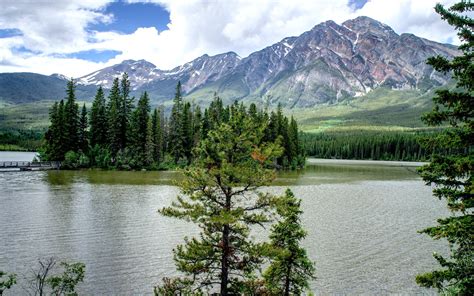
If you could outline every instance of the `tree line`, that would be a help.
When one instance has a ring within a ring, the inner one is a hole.
[[[41,145],[41,141],[43,137],[43,132],[38,131],[26,130],[8,130],[0,132],[0,151],[36,151]]]
[[[305,157],[303,148],[300,142],[297,121],[283,115],[281,106],[270,112],[257,108],[255,104],[251,104],[247,107],[241,103],[235,102],[230,105],[224,106],[223,102],[216,94],[208,107],[203,110],[198,106],[184,100],[182,96],[181,85],[178,81],[170,113],[167,117],[163,107],[152,110],[147,92],[142,93],[135,107],[133,97],[130,97],[130,83],[125,72],[121,79],[115,78],[107,98],[101,86],[98,89],[89,112],[84,104],[81,109],[76,102],[75,93],[75,84],[73,80],[68,81],[66,99],[55,103],[50,110],[50,125],[45,135],[45,141],[40,154],[43,160],[62,160],[65,168],[92,167],[126,169],[166,169],[178,166],[183,167],[192,163],[194,159],[192,151],[201,141],[207,138],[210,131],[236,117],[249,117],[262,128],[266,129],[265,137],[262,141],[279,141],[284,149],[282,155],[275,160],[275,166],[287,168],[296,168],[304,165]]]
[[[434,135],[436,131],[404,132],[396,132],[386,131],[382,132],[370,131],[331,131],[327,132],[314,134],[306,133],[301,136],[305,151],[308,156],[319,158],[352,159],[359,159],[405,161],[425,161],[429,159],[431,155],[431,151],[422,145],[422,139]]]

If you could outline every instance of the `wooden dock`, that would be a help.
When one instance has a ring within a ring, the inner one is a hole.
[[[14,171],[18,170],[22,171],[45,170],[51,170],[55,169],[59,170],[62,164],[58,161],[35,162],[29,161],[0,161],[0,171]]]

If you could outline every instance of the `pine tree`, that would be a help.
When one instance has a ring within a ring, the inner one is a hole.
[[[175,163],[178,163],[179,159],[184,156],[184,149],[183,126],[183,112],[184,106],[182,97],[181,92],[181,84],[182,83],[178,82],[171,112],[169,123],[169,129],[170,151],[174,158]]]
[[[256,191],[261,186],[267,185],[274,177],[274,172],[265,168],[282,150],[275,143],[262,144],[264,128],[255,124],[246,114],[235,114],[229,123],[222,123],[208,134],[207,138],[201,141],[196,151],[195,166],[185,172],[186,178],[180,185],[182,195],[171,206],[160,211],[164,215],[195,222],[202,230],[198,238],[186,239],[185,244],[177,247],[174,251],[174,257],[178,270],[191,277],[180,281],[195,285],[195,289],[218,288],[222,296],[241,293],[255,270],[262,263],[261,252],[262,246],[249,239],[250,226],[262,224],[269,221],[268,213],[275,197]]]
[[[201,108],[198,105],[194,107],[193,114],[193,122],[192,126],[193,132],[193,147],[197,146],[201,139],[203,123]]]
[[[45,139],[46,143],[45,148],[45,155],[42,155],[42,158],[46,160],[62,160],[64,156],[62,153],[63,149],[61,139],[64,125],[62,121],[63,105],[62,99],[60,105],[56,101],[51,108],[49,114],[49,118],[51,123],[48,129],[45,134]]]
[[[427,140],[426,143],[434,152],[430,163],[421,169],[421,176],[426,183],[434,186],[433,194],[440,199],[446,199],[448,208],[453,212],[452,216],[438,219],[438,225],[425,229],[421,231],[436,239],[445,239],[449,242],[450,250],[450,259],[438,254],[433,255],[442,267],[440,269],[417,276],[416,281],[420,286],[437,288],[441,293],[456,295],[474,295],[474,221],[473,217],[474,195],[474,179],[473,175],[474,165],[474,65],[474,42],[473,27],[474,21],[471,17],[474,5],[471,1],[461,1],[447,9],[439,4],[434,8],[448,23],[456,28],[462,44],[459,48],[463,54],[450,61],[441,56],[429,58],[428,62],[434,69],[445,73],[452,72],[454,79],[458,81],[456,89],[450,90],[438,90],[434,99],[435,108],[422,119],[431,126],[441,126],[448,122],[449,127],[442,133]]]
[[[108,100],[107,112],[108,130],[108,144],[113,156],[116,156],[118,151],[121,149],[121,144],[120,140],[121,134],[121,126],[119,114],[120,102],[120,96],[119,79],[115,78],[113,82],[112,87],[109,93]]]
[[[288,128],[288,142],[289,140],[288,147],[289,151],[288,153],[291,167],[295,168],[301,165],[299,160],[299,156],[303,153],[300,149],[300,146],[298,132],[298,128],[296,120],[295,120],[292,115]]]
[[[79,121],[79,132],[78,130],[79,138],[79,144],[78,142],[79,150],[85,153],[86,153],[88,149],[88,119],[87,110],[85,105],[84,103],[81,111],[81,115]]]
[[[75,93],[75,83],[73,79],[70,79],[67,84],[67,98],[66,102],[64,106],[64,110],[65,114],[64,121],[65,130],[66,134],[64,138],[66,142],[65,143],[65,147],[67,151],[79,151],[79,108],[76,102]]]
[[[192,128],[193,121],[193,117],[190,103],[188,102],[184,103],[183,111],[181,129],[180,133],[183,140],[183,153],[186,158],[188,165],[191,161],[191,153],[193,146],[194,141],[193,140],[193,126]]]
[[[119,149],[122,150],[127,146],[127,140],[128,130],[132,114],[133,108],[133,104],[134,98],[129,96],[130,92],[130,82],[127,73],[123,73],[122,78],[120,84],[120,93],[118,103],[118,111],[119,131],[120,129],[119,136]]]
[[[277,207],[277,213],[280,215],[281,219],[278,223],[272,226],[270,237],[271,241],[269,245],[271,257],[271,264],[265,272],[264,277],[269,291],[275,295],[301,295],[304,290],[309,288],[308,280],[314,278],[314,265],[307,256],[305,249],[300,246],[300,241],[305,238],[306,232],[301,225],[300,216],[303,212],[300,208],[301,200],[295,198],[290,189],[288,189]]]
[[[155,109],[152,116],[151,123],[151,130],[152,152],[152,158],[155,163],[159,163],[162,157],[163,141],[163,132],[161,118],[161,112],[157,109]]]
[[[137,160],[137,164],[140,166],[147,165],[147,152],[149,115],[150,109],[149,101],[147,92],[144,92],[140,98],[138,102],[137,108],[133,111],[132,121],[130,125],[130,141],[133,157]]]
[[[107,123],[107,113],[105,99],[103,90],[101,86],[99,86],[91,108],[90,117],[90,143],[92,147],[98,145],[104,147],[107,145],[108,124]]]

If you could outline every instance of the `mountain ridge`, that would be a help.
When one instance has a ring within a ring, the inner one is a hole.
[[[426,90],[442,85],[449,81],[450,77],[433,71],[425,62],[429,56],[440,54],[449,58],[458,54],[457,49],[451,45],[438,43],[407,33],[398,34],[389,26],[368,17],[359,17],[346,21],[339,25],[331,20],[315,25],[312,29],[297,36],[287,37],[273,44],[242,58],[232,51],[211,56],[205,54],[193,60],[170,70],[162,70],[146,60],[126,60],[118,64],[98,70],[77,79],[79,88],[83,97],[92,98],[91,89],[100,85],[110,89],[113,79],[127,72],[135,95],[147,90],[159,104],[172,99],[177,82],[181,81],[184,94],[198,103],[208,101],[216,91],[224,100],[242,100],[274,104],[279,103],[287,107],[310,107],[323,103],[335,103],[366,94],[375,88],[382,87],[401,90],[421,89]],[[0,79],[0,98],[6,99],[2,94],[1,76]],[[49,79],[65,79],[54,74]],[[65,96],[59,93],[55,99]]]

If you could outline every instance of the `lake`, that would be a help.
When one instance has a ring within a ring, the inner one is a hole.
[[[183,236],[197,234],[195,225],[160,216],[156,211],[172,202],[179,191],[171,183],[180,176],[174,172],[47,171],[28,172],[0,172],[0,226],[0,270],[18,273],[18,285],[5,295],[25,294],[22,284],[39,258],[54,256],[63,260],[84,262],[86,266],[86,279],[78,288],[80,295],[115,295],[152,294],[153,287],[162,277],[176,275],[171,249],[183,241]],[[283,192],[288,185],[303,202],[303,223],[309,234],[303,243],[309,255],[316,263],[317,279],[311,282],[311,289],[317,294],[435,294],[434,290],[421,289],[413,281],[417,273],[430,270],[437,265],[431,254],[435,251],[445,253],[448,244],[434,241],[416,231],[434,224],[438,217],[449,215],[443,202],[432,196],[430,187],[424,185],[415,172],[417,164],[368,161],[310,160],[305,170],[279,173],[274,186],[264,189],[277,193]]]

